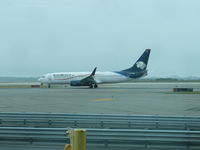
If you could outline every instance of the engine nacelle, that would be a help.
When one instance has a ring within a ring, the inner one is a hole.
[[[74,80],[70,82],[70,86],[89,86],[89,84],[83,83],[79,80]]]

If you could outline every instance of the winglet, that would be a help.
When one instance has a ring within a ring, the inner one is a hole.
[[[95,68],[91,74],[91,76],[94,76],[97,68],[96,66]]]

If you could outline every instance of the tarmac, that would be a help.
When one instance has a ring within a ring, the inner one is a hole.
[[[137,82],[135,83],[127,83],[113,84],[99,85],[99,88],[95,89],[90,89],[87,87],[54,86],[50,89],[46,88],[1,88],[5,83],[0,84],[1,85],[0,92],[0,112],[35,112],[64,113],[84,113],[107,114],[121,114],[144,115],[156,115],[179,116],[200,116],[200,94],[192,94],[174,93],[172,92],[173,88],[178,87],[194,88],[194,91],[200,91],[200,82],[163,82]]]

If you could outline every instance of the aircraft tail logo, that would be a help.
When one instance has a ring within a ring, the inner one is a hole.
[[[137,68],[141,69],[142,70],[146,68],[146,64],[142,61],[138,61],[136,64]]]

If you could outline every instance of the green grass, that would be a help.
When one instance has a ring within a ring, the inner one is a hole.
[[[29,85],[1,85],[0,88],[31,88],[31,86]]]
[[[48,88],[48,86],[46,85],[40,85],[40,87],[30,87],[33,85],[27,85],[29,84],[25,85],[19,85],[21,84],[17,85],[0,85],[0,89],[8,89],[21,88],[34,88],[32,89],[37,88]],[[55,88],[56,87],[60,87],[56,85],[52,86]]]
[[[33,87],[30,86],[32,85],[0,85],[0,89],[7,88],[11,88],[9,89],[16,88],[47,88],[47,86]]]
[[[191,92],[171,92],[169,93],[180,94],[200,94],[200,91],[195,91]]]

